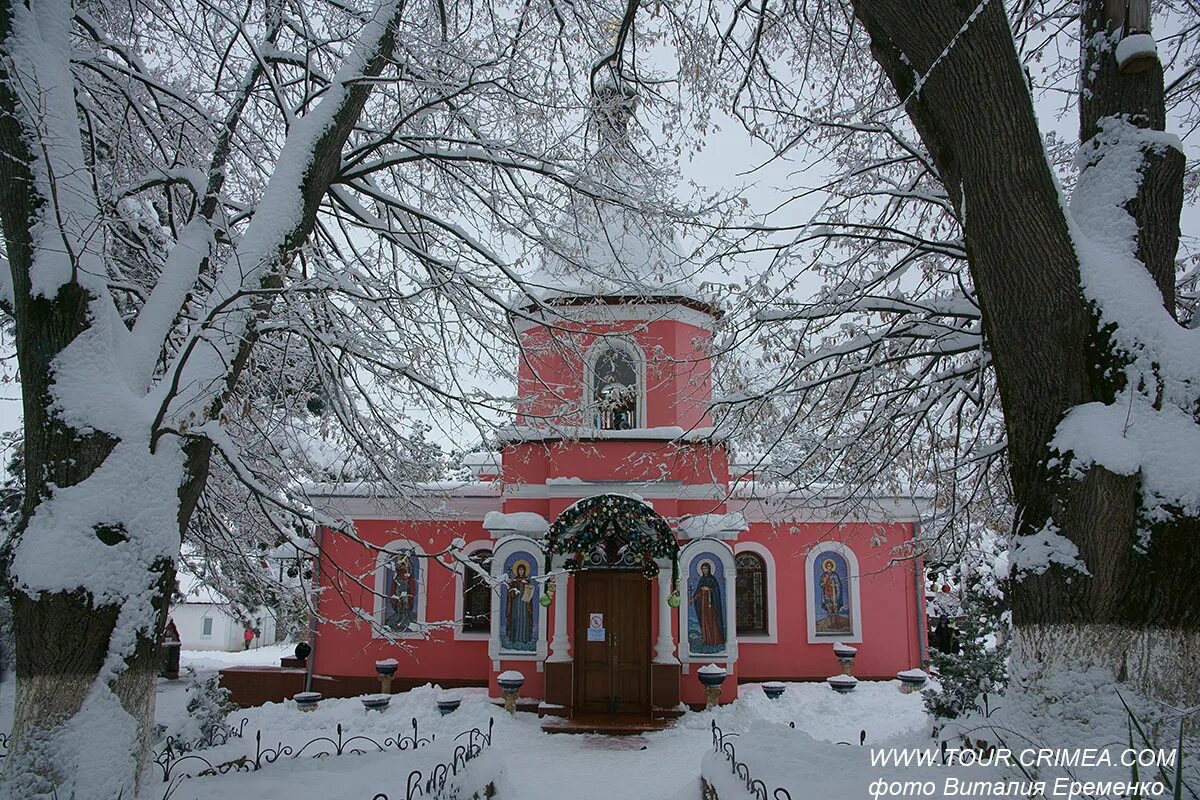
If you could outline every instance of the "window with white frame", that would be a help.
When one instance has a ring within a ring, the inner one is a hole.
[[[621,341],[607,341],[600,344],[591,363],[590,386],[590,398],[595,427],[602,430],[626,430],[640,427],[643,395],[641,357],[632,344]]]
[[[204,638],[211,638],[213,631],[213,618],[208,616],[202,618],[202,625],[201,636]]]
[[[462,584],[462,606],[461,629],[463,633],[477,633],[486,634],[490,632],[491,588],[484,574],[490,571],[492,552],[488,549],[479,549],[471,553],[468,557],[482,572],[470,568],[464,565]]]
[[[735,558],[736,572],[736,624],[738,635],[757,634],[766,634],[768,630],[768,623],[767,567],[762,556],[754,551],[745,551],[737,554]]]

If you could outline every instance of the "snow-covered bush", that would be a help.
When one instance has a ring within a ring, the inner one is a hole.
[[[193,667],[187,667],[189,682],[186,691],[188,700],[186,706],[187,714],[164,732],[173,739],[173,748],[183,752],[211,747],[227,738],[230,730],[224,719],[237,707],[230,701],[230,691],[219,685],[220,677],[217,673],[202,679]]]

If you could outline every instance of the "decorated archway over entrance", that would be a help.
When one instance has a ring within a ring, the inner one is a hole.
[[[669,559],[672,565],[672,587],[677,585],[677,559],[679,547],[674,534],[667,522],[643,501],[623,495],[604,494],[580,500],[564,510],[550,526],[544,539],[548,573],[552,554],[566,556],[564,567],[571,572],[587,568],[638,568],[646,578],[656,577],[660,572],[659,560]]]

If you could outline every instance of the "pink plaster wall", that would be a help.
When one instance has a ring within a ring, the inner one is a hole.
[[[808,643],[806,593],[810,591],[811,579],[805,570],[805,559],[812,548],[820,542],[835,541],[850,547],[859,561],[862,643],[854,645],[859,651],[853,672],[862,679],[893,678],[898,671],[920,666],[923,615],[918,608],[918,583],[914,583],[916,564],[911,561],[892,562],[894,547],[912,539],[911,523],[803,523],[776,525],[756,523],[734,543],[757,542],[768,548],[776,565],[777,644],[756,643],[752,637],[739,638],[739,676],[742,681],[822,679],[841,671],[829,642]]]
[[[361,608],[370,613],[374,610],[373,587],[377,553],[342,535],[323,530],[321,547],[319,615],[329,621],[318,622],[317,645],[314,649],[314,672],[331,675],[375,675],[374,661],[393,657],[399,662],[398,677],[434,680],[440,678],[469,679],[481,682],[488,676],[487,640],[454,640],[451,629],[435,630],[429,639],[405,639],[398,645],[371,636],[370,625],[358,619],[351,609]],[[355,522],[359,536],[378,548],[396,539],[410,539],[429,553],[447,547],[456,536],[470,541],[489,538],[479,522],[400,521],[362,520]],[[454,619],[456,584],[454,572],[425,559],[421,560],[427,582],[426,621]]]
[[[666,319],[647,322],[619,321],[600,323],[578,323],[556,321],[560,329],[532,328],[521,335],[523,352],[518,367],[518,395],[529,400],[522,408],[519,423],[533,425],[546,420],[560,425],[585,424],[580,411],[584,395],[585,362],[591,350],[604,336],[620,336],[634,341],[645,356],[647,393],[645,418],[647,427],[674,426],[689,428],[711,424],[707,412],[707,402],[711,395],[711,363],[706,357],[711,348],[711,332],[695,325]]]

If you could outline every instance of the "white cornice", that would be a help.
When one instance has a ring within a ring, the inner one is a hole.
[[[725,486],[717,484],[683,484],[677,481],[652,481],[640,482],[594,481],[552,479],[545,484],[510,484],[505,486],[503,493],[506,498],[536,499],[555,498],[581,499],[609,493],[626,495],[652,499],[681,499],[722,500],[726,494]]]
[[[580,323],[601,323],[625,321],[640,321],[648,323],[664,320],[679,322],[710,330],[714,327],[716,320],[711,314],[681,303],[626,303],[612,304],[594,303],[568,306],[556,306],[553,313],[541,311],[513,320],[517,331],[522,333],[536,327],[547,325],[556,326],[574,326]]]

